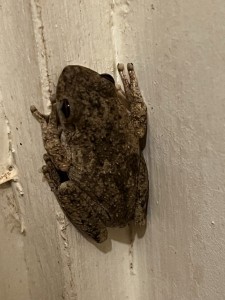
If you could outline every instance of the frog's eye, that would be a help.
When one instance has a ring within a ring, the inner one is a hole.
[[[70,116],[70,105],[68,100],[67,99],[63,99],[63,103],[61,109],[61,110],[63,113],[66,119],[67,118]]]
[[[101,74],[100,75],[100,76],[110,81],[114,84],[115,84],[114,78],[109,74],[105,73]]]

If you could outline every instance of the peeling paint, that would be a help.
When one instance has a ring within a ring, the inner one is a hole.
[[[31,0],[31,5],[32,17],[34,29],[35,39],[37,48],[38,56],[38,60],[40,72],[41,86],[42,92],[42,96],[44,107],[44,113],[49,115],[50,111],[51,104],[50,97],[50,88],[48,72],[47,56],[47,52],[44,35],[44,27],[42,19],[42,8],[39,0]]]
[[[7,118],[4,111],[3,102],[1,91],[0,92],[0,128],[2,129],[0,133],[1,147],[0,152],[1,150],[0,163],[0,185],[4,183],[9,181],[13,181],[15,184],[17,190],[22,197],[23,193],[24,195],[22,186],[19,181],[18,174],[18,169],[15,163],[14,157],[13,153],[14,155],[15,150],[13,149],[12,142],[11,131],[8,119]]]

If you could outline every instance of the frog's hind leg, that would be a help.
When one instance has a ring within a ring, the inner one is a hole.
[[[44,159],[46,163],[42,168],[44,176],[46,179],[51,189],[54,193],[61,207],[73,225],[79,230],[87,234],[91,237],[97,242],[100,243],[106,240],[108,232],[106,227],[101,220],[100,215],[106,218],[108,217],[103,209],[97,205],[95,203],[91,197],[86,194],[77,186],[75,182],[70,181],[68,177],[66,172],[63,172],[57,169],[47,154],[45,154]]]
[[[148,184],[149,186],[148,179],[148,174],[146,164],[144,160],[143,155],[141,154],[139,171],[138,180],[138,195],[136,203],[135,214],[135,223],[139,225],[145,225],[146,223],[147,208],[148,202],[149,193],[148,192]]]
[[[137,133],[138,137],[143,140],[142,150],[144,148],[145,144],[146,135],[147,129],[147,108],[144,102],[138,85],[138,81],[135,73],[134,68],[132,63],[128,63],[127,68],[129,76],[129,81],[124,71],[124,65],[119,63],[117,67],[123,84],[126,97],[128,100],[130,104],[130,108],[132,121]]]
[[[107,229],[105,225],[102,220],[102,218],[108,218],[103,208],[89,195],[79,187],[75,181],[67,181],[61,184],[59,191],[60,196],[58,198],[60,204],[69,219],[74,226],[82,232],[87,234],[91,237],[97,242],[100,243],[106,240],[108,235]]]

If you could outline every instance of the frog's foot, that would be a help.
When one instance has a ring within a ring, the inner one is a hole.
[[[62,171],[67,171],[70,165],[71,161],[71,157],[70,152],[67,146],[61,142],[60,137],[60,132],[59,132],[57,116],[56,105],[57,104],[53,103],[52,108],[52,110],[49,116],[46,116],[40,113],[35,106],[31,106],[30,110],[33,115],[38,122],[40,123],[41,127],[44,146],[47,152],[51,158],[54,163],[55,166]]]
[[[39,112],[37,108],[33,105],[31,105],[30,108],[30,110],[32,114],[39,123],[40,123],[41,127],[41,128],[47,126],[47,124],[49,119],[49,115],[46,115]]]
[[[87,234],[88,235],[98,243],[101,243],[107,240],[108,235],[108,231],[107,231],[106,227],[102,227],[94,225],[95,226],[88,224],[86,221],[86,224],[84,223],[80,225],[76,225],[77,228],[81,231]]]
[[[130,103],[131,119],[132,117],[133,124],[136,129],[136,132],[139,138],[145,138],[147,127],[147,109],[142,97],[138,84],[138,81],[135,74],[134,68],[132,63],[127,63],[127,68],[129,76],[129,81],[124,71],[124,65],[120,63],[117,66],[121,79],[123,84],[126,97]]]

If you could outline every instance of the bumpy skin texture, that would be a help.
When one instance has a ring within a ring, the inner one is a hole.
[[[74,226],[91,237],[98,242],[104,242],[107,238],[107,227],[123,227],[133,220],[140,225],[145,225],[148,197],[148,177],[146,165],[142,153],[145,144],[147,125],[147,110],[140,92],[132,64],[128,64],[129,81],[125,74],[123,64],[118,64],[118,70],[124,86],[124,92],[116,86],[111,76],[106,74],[101,75],[94,71],[81,66],[66,66],[59,77],[56,93],[56,99],[52,104],[52,110],[49,116],[42,115],[33,105],[30,110],[41,126],[44,145],[47,152],[44,156],[46,164],[43,168],[43,173],[63,210]]]

